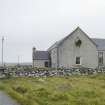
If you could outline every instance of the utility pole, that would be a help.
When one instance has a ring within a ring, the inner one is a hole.
[[[18,66],[20,63],[19,59],[20,60],[18,55]]]
[[[4,53],[3,55],[4,51],[4,47],[3,49],[4,45],[4,36],[2,36],[2,66],[4,66],[4,60],[3,62]]]

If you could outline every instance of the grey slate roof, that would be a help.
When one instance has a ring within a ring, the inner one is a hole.
[[[105,50],[105,39],[94,38],[90,38],[96,43],[97,47],[97,50]]]
[[[47,51],[35,51],[33,55],[33,60],[49,60],[49,52]]]

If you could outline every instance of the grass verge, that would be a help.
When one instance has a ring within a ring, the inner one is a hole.
[[[0,79],[0,90],[2,90],[9,94],[11,97],[15,99],[23,105],[105,105],[105,74],[98,74],[100,75],[84,76],[79,76],[61,77],[57,77],[39,78],[33,78],[35,77],[29,78],[28,77],[22,78],[16,78],[4,79]]]

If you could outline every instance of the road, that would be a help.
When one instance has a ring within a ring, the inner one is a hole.
[[[14,100],[8,96],[8,95],[1,91],[0,92],[0,105],[21,105],[19,104]]]

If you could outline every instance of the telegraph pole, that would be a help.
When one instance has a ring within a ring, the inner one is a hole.
[[[3,55],[4,51],[4,47],[3,49],[4,45],[4,36],[2,36],[2,66],[4,66],[4,60],[3,62],[4,53]]]
[[[19,60],[20,60],[18,55],[18,66],[20,62]]]

